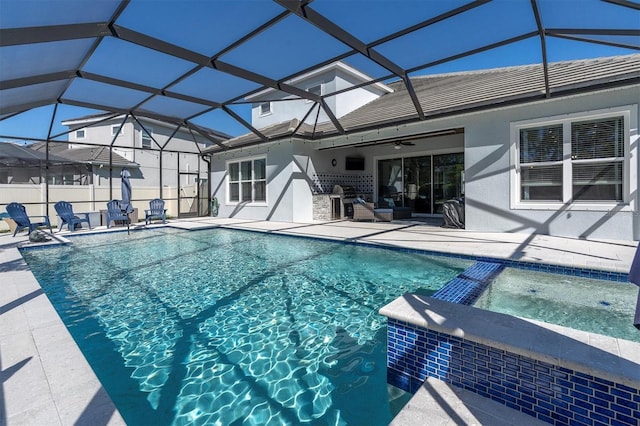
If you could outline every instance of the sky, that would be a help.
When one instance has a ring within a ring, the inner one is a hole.
[[[290,16],[229,52],[222,49],[284,10],[275,3],[267,0],[163,1],[133,0],[115,24],[188,49],[208,57],[218,53],[222,61],[274,79],[280,79],[349,50],[345,45],[295,16]],[[536,30],[536,24],[529,0],[498,0],[385,43],[383,37],[456,7],[466,4],[468,0],[316,0],[310,4],[313,9],[345,29],[364,43],[375,43],[377,52],[407,70],[486,45]],[[83,67],[85,71],[160,88],[193,67],[192,63],[107,36]],[[25,27],[60,23],[104,20],[119,2],[115,0],[84,1],[80,0],[0,0],[0,28]],[[597,0],[538,0],[544,28],[640,29],[640,11],[616,6]],[[81,50],[91,39],[82,39],[19,50],[14,46],[0,48],[0,79],[7,80],[33,74],[33,67],[42,68],[42,73],[73,69],[78,60],[71,53]],[[541,62],[541,43],[537,36],[522,41],[454,61],[411,72],[410,76],[492,68]],[[202,69],[170,89],[181,93],[223,102],[261,86],[212,69]],[[635,50],[547,37],[546,43],[549,62],[639,53]],[[23,113],[0,122],[0,135],[45,138],[52,120],[53,106],[46,106]],[[143,94],[77,78],[64,96],[74,99],[90,101],[95,95],[106,103],[127,105],[145,98]],[[194,119],[195,123],[236,136],[249,131],[223,112],[217,110]],[[52,135],[66,131],[60,121],[102,112],[60,104],[53,120]],[[346,63],[375,78],[390,74],[387,70],[361,54],[344,58]],[[150,108],[169,115],[174,111],[189,114],[201,111],[192,104],[161,99],[149,102]],[[232,106],[232,110],[250,122],[250,105]],[[640,46],[640,36],[621,36],[616,40]]]

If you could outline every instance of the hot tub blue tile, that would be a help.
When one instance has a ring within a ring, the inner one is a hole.
[[[450,336],[430,330],[426,330],[428,342],[438,349],[434,351],[418,345],[410,355],[414,359],[412,363],[406,363],[409,369],[404,373],[414,376],[409,386],[416,389],[415,383],[425,378],[425,371],[429,375],[483,395],[486,394],[506,405],[512,404],[524,412],[527,410],[536,412],[538,418],[553,418],[555,423],[571,419],[568,414],[572,412],[600,423],[604,417],[611,420],[613,414],[633,418],[636,412],[638,403],[632,399],[640,395],[638,390],[602,380],[597,380],[593,376],[558,367],[460,338],[455,339]],[[445,342],[447,342],[447,351],[440,350]],[[418,328],[404,324],[403,328]],[[391,324],[391,329],[399,324]]]
[[[615,412],[630,416],[632,415],[632,410],[629,408],[618,404],[612,403],[611,402],[610,407]]]
[[[627,416],[622,414],[617,414],[615,419],[627,425],[632,425],[634,426],[638,424],[640,419],[640,416],[632,417]]]
[[[575,400],[575,404],[577,407],[581,407],[589,411],[589,412],[593,412],[594,411],[594,407],[593,404],[591,404],[585,401],[579,400]]]

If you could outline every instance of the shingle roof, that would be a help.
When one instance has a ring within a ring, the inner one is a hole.
[[[545,84],[542,64],[414,77],[410,80],[424,112],[426,120],[448,115],[518,103],[523,103],[545,99]],[[576,93],[591,91],[601,87],[621,86],[640,83],[640,54],[583,60],[549,63],[549,79],[550,97],[555,98]],[[388,85],[395,90],[342,117],[340,122],[347,133],[403,122],[418,121],[418,117],[410,97],[402,82],[398,81]],[[272,126],[261,131],[272,141],[291,136],[296,127],[287,122]],[[231,149],[259,143],[260,139],[255,134],[247,134],[227,141],[226,145]],[[316,126],[315,133],[322,132],[323,137],[338,134],[331,122]],[[314,130],[311,126],[301,126],[295,137],[313,139]],[[212,147],[205,152],[221,152],[221,147]]]
[[[49,143],[50,150],[60,157],[62,157],[74,162],[88,164],[109,165],[109,152],[110,148],[107,146],[96,146],[85,148],[78,148],[68,149],[67,144],[53,143]],[[129,167],[136,168],[140,166],[136,163],[130,161],[114,152],[112,153],[112,165],[118,167]],[[39,142],[29,146],[34,150],[41,151],[45,149],[45,142]]]
[[[23,146],[8,142],[0,142],[0,164],[8,166],[24,166],[32,164],[38,164],[47,160],[45,153],[32,149],[31,146]],[[50,154],[48,159],[51,164],[65,164],[76,163],[74,161],[64,157]]]
[[[411,78],[414,88],[427,118],[485,107],[493,107],[512,102],[526,102],[545,98],[545,85],[542,65],[528,65],[479,71],[465,72]],[[619,83],[640,82],[640,55],[625,56],[553,63],[549,64],[549,82],[551,98],[578,91],[591,90],[599,85]],[[401,82],[389,84],[396,92],[384,96],[344,117],[341,121],[345,129],[351,129],[405,119],[417,119],[417,115]]]
[[[62,124],[69,127],[72,123],[76,124],[84,122],[90,122],[103,120],[110,117],[119,122],[125,115],[115,115],[112,113],[97,113],[64,120]],[[228,140],[231,136],[223,132],[200,125],[198,125],[198,130],[218,141]],[[159,123],[167,128],[175,128],[177,124],[173,123],[167,122],[158,119],[154,119],[141,116],[138,120],[154,123]],[[133,120],[133,117],[129,117],[129,120]],[[182,128],[186,131],[187,127]]]

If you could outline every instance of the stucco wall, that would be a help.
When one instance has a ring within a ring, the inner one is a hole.
[[[640,91],[636,86],[635,90],[615,90],[563,99],[540,102],[532,105],[508,108],[488,113],[470,115],[459,121],[465,127],[466,229],[485,231],[537,233],[573,237],[615,239],[638,239],[637,191],[631,194],[636,206],[636,211],[621,212],[605,211],[584,211],[574,208],[570,210],[526,210],[510,209],[510,186],[509,173],[511,166],[509,153],[510,122],[597,110],[637,103],[640,98]],[[637,148],[638,131],[637,126],[638,118],[636,112],[635,123],[631,130],[631,148]]]
[[[294,179],[300,179],[299,175],[294,175],[292,162],[293,154],[293,149],[290,143],[286,142],[266,147],[261,147],[234,153],[215,156],[212,160],[212,166],[211,180],[212,194],[219,200],[219,217],[233,217],[247,219],[283,221],[290,222],[294,221],[293,195],[298,185],[294,183]],[[226,161],[234,161],[257,156],[266,156],[267,202],[254,204],[248,203],[231,203],[227,201]]]

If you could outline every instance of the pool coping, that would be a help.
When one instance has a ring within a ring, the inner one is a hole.
[[[0,424],[38,424],[61,425],[100,424],[118,426],[126,424],[56,311],[28,267],[17,247],[10,247],[0,250],[0,265],[12,265],[14,270],[2,270],[2,291],[0,295],[0,367],[3,377],[0,390],[1,408]]]

